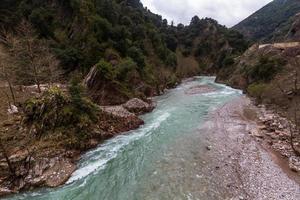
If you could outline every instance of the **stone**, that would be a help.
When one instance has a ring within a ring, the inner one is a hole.
[[[72,174],[76,169],[76,165],[73,164],[73,163],[66,159],[64,159],[56,162],[55,165],[44,172],[43,175],[45,178],[45,185],[49,187],[55,187],[59,186],[63,184],[70,178]]]
[[[15,105],[11,105],[8,109],[8,114],[17,114],[19,112],[17,107]]]
[[[122,106],[130,112],[134,113],[138,115],[148,113],[146,112],[151,112],[154,108],[154,106],[153,105],[143,101],[143,100],[137,98],[133,98],[124,104]]]
[[[206,146],[206,148],[209,152],[212,148],[212,146]]]
[[[264,138],[264,136],[256,129],[254,129],[250,131],[251,135],[258,138]]]
[[[289,168],[293,171],[299,173],[300,173],[300,157],[295,156],[291,156],[289,159]]]
[[[135,116],[134,114],[130,112],[122,106],[108,106],[104,107],[101,107],[102,111],[103,111],[114,116],[125,118],[129,117],[133,117]]]
[[[276,133],[274,132],[267,132],[266,135],[267,135],[273,139],[278,139],[278,137]]]
[[[14,193],[13,191],[6,188],[0,188],[0,197],[3,196],[8,195]]]
[[[261,125],[257,127],[259,128],[257,129],[262,130],[267,130],[267,127],[265,125]]]

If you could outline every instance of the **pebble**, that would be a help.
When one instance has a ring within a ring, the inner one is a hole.
[[[209,152],[212,148],[212,146],[206,146],[206,148]]]

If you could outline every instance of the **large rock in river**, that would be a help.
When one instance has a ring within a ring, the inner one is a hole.
[[[150,112],[154,109],[154,105],[152,103],[148,103],[141,100],[142,99],[135,98],[130,100],[124,104],[123,103],[123,107],[129,111],[130,112],[134,113],[138,115],[148,113],[146,112]]]
[[[137,128],[145,122],[139,118],[134,114],[130,112],[122,106],[105,106],[101,108],[103,112],[101,116],[100,123],[101,129],[105,131],[106,133],[111,134],[112,137],[113,135],[132,130]],[[109,139],[109,135],[108,136]]]

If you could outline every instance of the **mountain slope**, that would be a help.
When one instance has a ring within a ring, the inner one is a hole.
[[[300,0],[275,0],[270,3],[247,18],[232,28],[242,33],[247,37],[255,41],[271,41],[284,36],[287,32],[289,26],[291,25],[293,16],[299,12],[300,12]]]
[[[111,97],[106,100],[100,97],[102,103],[117,104],[112,99],[123,101],[131,97],[152,93],[148,90],[160,90],[166,87],[174,86],[182,77],[194,75],[200,72],[205,73],[214,73],[218,70],[217,66],[223,63],[224,59],[242,52],[247,46],[243,36],[220,25],[212,19],[201,19],[194,17],[190,26],[180,25],[176,26],[168,24],[167,20],[143,7],[139,0],[68,0],[64,1],[54,0],[43,1],[39,0],[5,0],[0,6],[0,26],[17,33],[16,25],[25,20],[30,22],[33,26],[34,30],[40,39],[46,39],[53,52],[60,61],[64,74],[79,73],[83,76],[87,75],[91,68],[96,65],[103,69],[105,79],[99,86],[99,90],[104,87],[108,92],[115,91],[110,95],[104,93],[103,97]],[[181,54],[192,59],[192,64],[197,59],[198,65],[193,64],[193,70],[177,63],[183,63]],[[99,91],[93,87],[93,91]],[[208,70],[205,66],[210,66]],[[119,98],[114,98],[119,94]]]

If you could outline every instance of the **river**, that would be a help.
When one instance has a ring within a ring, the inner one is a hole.
[[[206,147],[207,149],[205,138],[201,136],[201,126],[207,119],[210,113],[236,97],[241,96],[241,91],[214,82],[214,77],[197,77],[194,79],[183,83],[175,89],[170,90],[163,95],[155,98],[158,107],[151,113],[142,116],[145,125],[136,130],[124,134],[107,141],[96,149],[90,151],[83,155],[78,165],[78,169],[73,175],[66,185],[53,189],[41,189],[31,192],[21,194],[8,198],[12,200],[18,199],[39,200],[129,200],[166,200],[175,199],[182,200],[197,199],[197,193],[216,190],[213,184],[204,180],[209,180],[209,175],[205,174],[199,174],[199,168],[203,167],[201,163],[209,162],[205,157]],[[189,95],[185,91],[192,87],[199,85],[209,85],[217,90],[208,93]],[[197,157],[197,161],[194,157],[198,154],[203,155]]]

